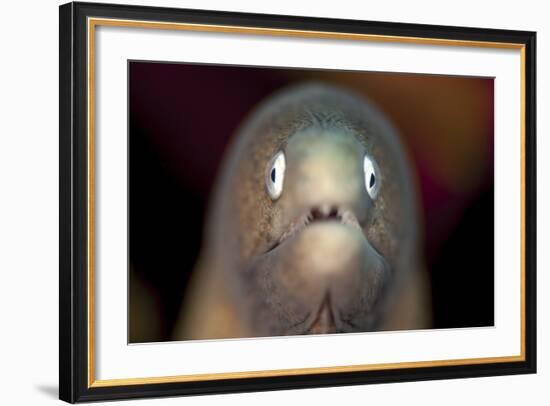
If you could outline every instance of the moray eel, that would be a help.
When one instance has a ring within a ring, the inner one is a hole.
[[[284,89],[260,104],[240,128],[226,154],[213,192],[201,255],[186,293],[181,317],[175,331],[174,339],[201,339],[357,332],[380,330],[428,328],[431,322],[429,295],[421,253],[422,249],[415,182],[409,162],[397,135],[390,123],[370,102],[346,90],[322,84],[309,83]]]

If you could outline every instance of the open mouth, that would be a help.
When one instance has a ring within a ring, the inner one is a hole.
[[[353,211],[336,206],[326,205],[321,205],[313,207],[290,223],[288,228],[270,248],[265,252],[268,253],[278,247],[283,241],[297,233],[306,227],[310,226],[313,224],[325,222],[336,222],[350,226],[355,228],[361,231],[361,227]]]
[[[351,210],[335,206],[325,205],[321,205],[312,208],[295,222],[295,227],[291,227],[291,231],[297,231],[301,228],[317,222],[321,222],[334,221],[353,226],[360,229],[360,226],[356,217]]]
[[[312,208],[310,212],[306,214],[305,222],[307,226],[310,222],[322,221],[342,221],[342,214],[337,207],[333,206],[323,205],[325,206],[321,206]]]

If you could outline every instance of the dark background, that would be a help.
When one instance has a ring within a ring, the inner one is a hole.
[[[382,109],[398,130],[413,160],[420,184],[425,240],[425,255],[432,286],[434,328],[489,326],[494,323],[494,257],[493,162],[493,79],[425,75],[262,68],[139,62],[129,62],[129,226],[130,342],[164,341],[169,339],[179,312],[185,287],[199,252],[206,204],[225,146],[237,127],[255,105],[274,91],[289,84],[310,80],[332,83],[364,94]]]

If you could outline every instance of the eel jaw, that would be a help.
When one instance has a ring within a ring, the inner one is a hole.
[[[347,225],[362,231],[361,225],[352,210],[336,206],[332,206],[328,204],[324,204],[311,208],[291,222],[285,232],[270,246],[266,252],[267,253],[275,249],[284,241],[288,238],[299,232],[312,223],[332,221]]]
[[[303,211],[288,224],[285,230],[270,248],[262,254],[255,257],[256,264],[250,274],[259,281],[260,287],[267,297],[271,297],[273,287],[277,286],[276,292],[291,292],[282,294],[274,301],[269,300],[264,314],[258,319],[258,323],[274,311],[287,321],[280,323],[280,330],[269,330],[268,334],[274,335],[329,334],[349,332],[367,331],[369,327],[363,323],[363,316],[356,320],[350,317],[350,312],[358,306],[360,301],[369,301],[369,292],[377,289],[379,278],[377,274],[385,267],[380,256],[369,243],[364,230],[353,211],[343,206],[317,205]],[[288,254],[300,259],[300,269],[293,269],[279,260]],[[346,264],[354,255],[360,255],[366,261],[364,265],[351,266],[334,264],[337,260]],[[307,245],[318,248],[321,257],[312,254]],[[283,308],[273,307],[269,303],[288,303],[292,304]],[[289,287],[302,286],[297,290],[287,291]],[[293,316],[286,320],[288,312]],[[362,310],[371,306],[367,303]],[[267,271],[261,272],[265,265]],[[343,291],[350,291],[351,296]],[[330,260],[321,259],[327,256]]]

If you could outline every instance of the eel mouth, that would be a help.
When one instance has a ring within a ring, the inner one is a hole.
[[[314,206],[298,217],[291,221],[286,231],[270,246],[266,252],[267,253],[271,252],[287,239],[301,231],[305,228],[313,224],[323,222],[335,222],[350,226],[359,230],[362,231],[361,226],[353,211],[345,208],[327,204]]]

